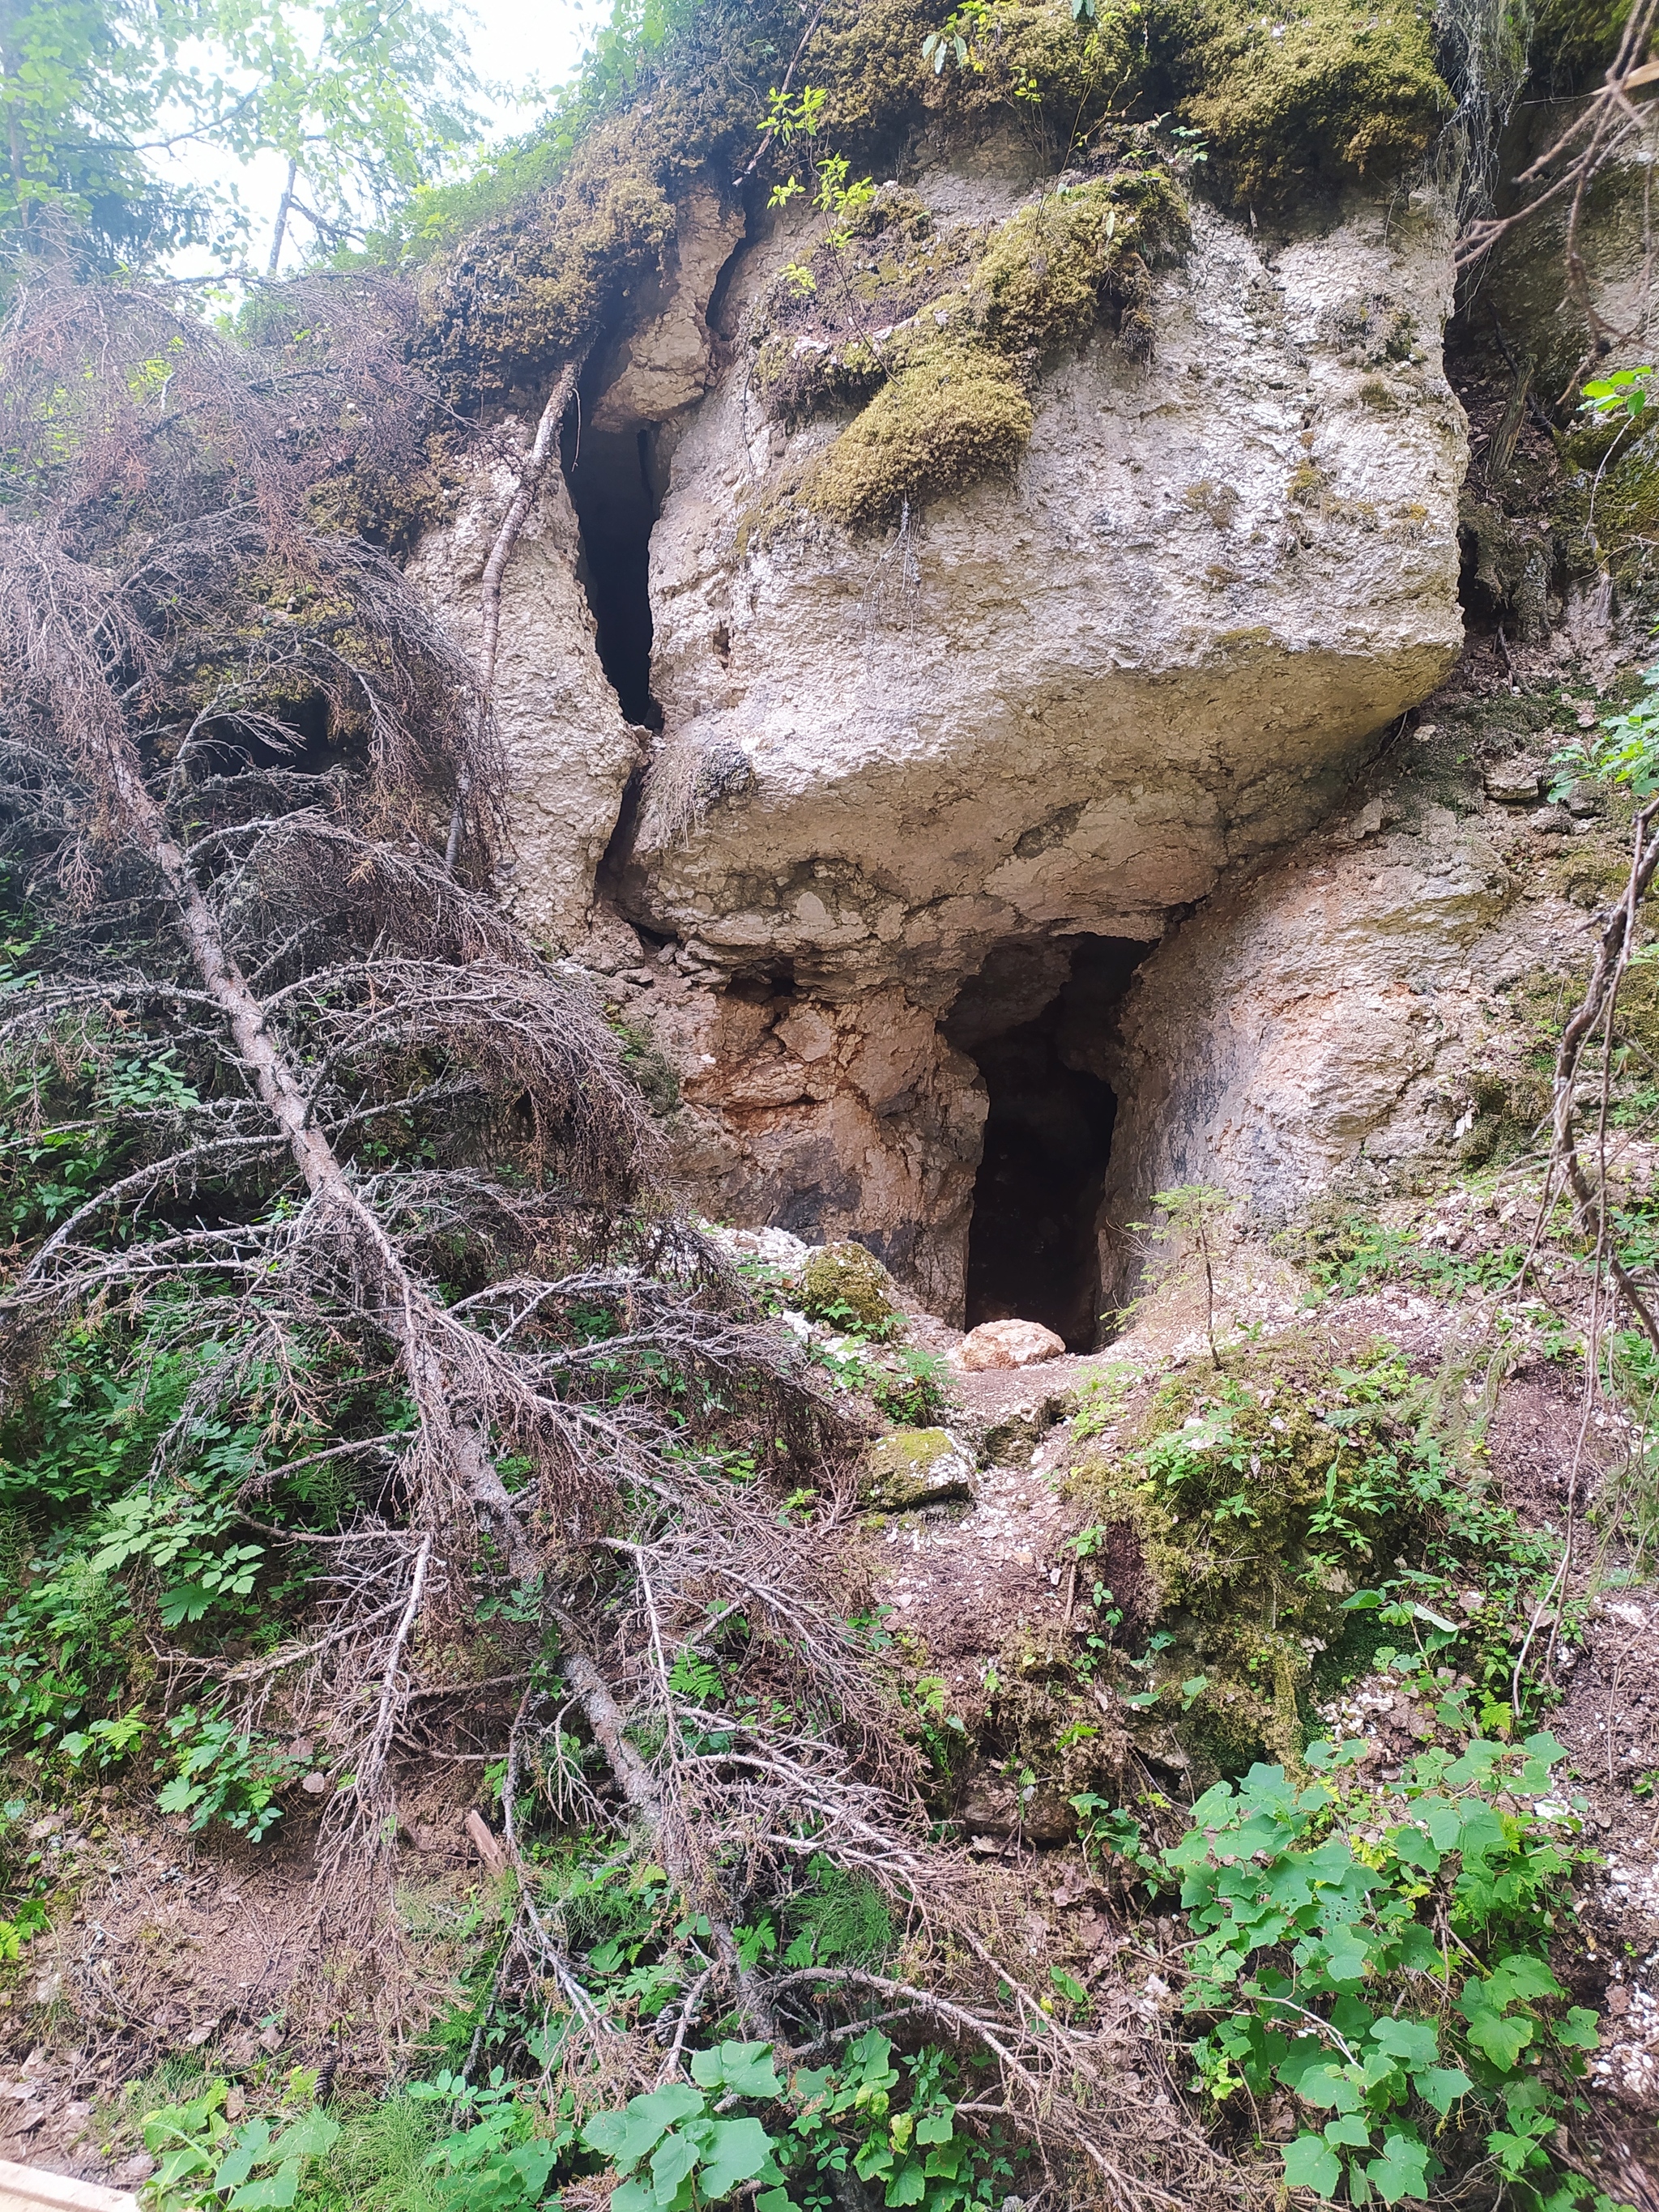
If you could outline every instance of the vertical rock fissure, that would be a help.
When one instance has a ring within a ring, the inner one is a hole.
[[[580,577],[597,628],[597,653],[626,719],[637,726],[659,731],[664,717],[649,684],[653,623],[648,590],[650,538],[660,511],[660,489],[655,479],[655,431],[651,425],[638,425],[622,430],[568,431],[566,473],[581,534]]]

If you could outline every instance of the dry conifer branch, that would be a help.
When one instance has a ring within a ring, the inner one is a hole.
[[[1567,403],[1589,366],[1620,344],[1639,337],[1639,329],[1616,331],[1598,310],[1583,252],[1581,234],[1589,194],[1597,179],[1615,164],[1635,157],[1645,141],[1647,160],[1651,161],[1659,112],[1651,100],[1639,106],[1632,95],[1659,84],[1659,62],[1646,58],[1659,22],[1659,0],[1638,0],[1623,24],[1618,49],[1601,86],[1577,106],[1571,123],[1514,183],[1521,204],[1506,216],[1485,217],[1470,224],[1459,241],[1454,263],[1460,274],[1474,267],[1504,237],[1549,205],[1568,200],[1564,256],[1569,294],[1583,317],[1590,347],[1558,404]]]

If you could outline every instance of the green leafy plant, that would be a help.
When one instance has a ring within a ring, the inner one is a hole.
[[[1607,377],[1589,380],[1583,385],[1580,409],[1595,422],[1634,421],[1644,412],[1648,404],[1648,380],[1655,374],[1651,365],[1613,372]]]
[[[1419,1755],[1395,1784],[1364,1782],[1352,1772],[1367,1746],[1315,1744],[1306,1755],[1312,1778],[1299,1784],[1279,1766],[1255,1765],[1240,1784],[1219,1783],[1194,1807],[1191,1829],[1165,1856],[1195,1935],[1185,2008],[1212,2023],[1194,2045],[1200,2081],[1215,2097],[1289,2092],[1303,2124],[1285,2151],[1285,2183],[1359,2204],[1429,2195],[1447,2136],[1478,2134],[1515,2203],[1533,2212],[1564,2212],[1601,2198],[1562,2165],[1554,2146],[1557,2128],[1571,2116],[1595,2035],[1594,2014],[1569,2005],[1546,1959],[1563,1887],[1583,1855],[1575,1843],[1581,1803],[1561,1795],[1554,1770],[1563,1747],[1540,1734],[1517,1748],[1475,1740],[1457,1757],[1437,1748]]]
[[[798,2203],[813,2212],[848,2201],[859,2183],[879,2191],[887,2207],[918,2206],[925,2212],[978,2212],[1004,2197],[1015,2168],[995,2137],[981,2142],[960,2127],[951,2095],[951,2061],[935,2046],[901,2057],[885,2036],[873,2027],[851,2043],[837,2066],[817,2070],[800,2069],[791,2077],[790,2095],[800,2108],[775,2149],[788,2189],[757,2198],[757,2212],[785,2212]]]
[[[167,1747],[161,1763],[173,1771],[155,1800],[162,1813],[189,1814],[192,1832],[216,1820],[259,1842],[282,1816],[277,1794],[300,1773],[301,1763],[274,1743],[238,1730],[217,1711],[204,1714],[191,1705],[162,1724]]]
[[[309,2166],[327,2154],[340,2135],[339,2124],[320,2110],[301,2111],[282,2124],[258,2116],[234,2130],[224,2113],[229,2086],[222,2080],[211,2081],[201,2096],[184,2105],[164,2107],[144,2114],[141,2127],[146,2148],[159,2163],[145,2193],[155,2212],[206,2212],[206,2208],[225,2208],[225,2212],[277,2212],[297,2203]]]
[[[581,2130],[582,2143],[611,2160],[622,2179],[609,2200],[613,2212],[690,2212],[690,2208],[723,2202],[745,2183],[775,2176],[775,2141],[754,2118],[716,2118],[711,2107],[726,2097],[775,2100],[783,2094],[769,2045],[730,2043],[691,2054],[692,2082],[674,2081],[631,2100],[623,2111],[597,2114]],[[757,2212],[788,2212],[788,2198],[777,2188],[757,2197]]]
[[[461,2075],[442,2071],[432,2081],[410,2084],[410,2099],[441,2106],[459,2120],[427,2155],[423,2163],[437,2202],[459,2212],[527,2212],[540,2203],[560,2160],[576,2142],[570,2093],[564,2093],[551,2134],[535,2132],[535,2106],[522,2098],[498,2065],[483,2084],[469,2084]]]
[[[1550,796],[1553,801],[1565,797],[1575,782],[1586,778],[1628,789],[1637,799],[1645,802],[1659,792],[1659,664],[1643,673],[1644,695],[1623,713],[1605,719],[1595,732],[1571,741],[1552,755],[1552,765],[1558,772],[1552,781]]]

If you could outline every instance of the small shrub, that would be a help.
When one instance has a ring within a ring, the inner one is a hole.
[[[1310,1747],[1314,1778],[1300,1784],[1279,1766],[1255,1766],[1238,1786],[1220,1783],[1194,1805],[1190,1832],[1165,1856],[1194,1934],[1185,2010],[1212,2023],[1194,2047],[1200,2081],[1218,2100],[1289,2092],[1302,2130],[1284,2148],[1285,2184],[1356,2203],[1428,2197],[1452,2147],[1467,2154],[1477,2136],[1516,2204],[1554,2212],[1608,2201],[1560,2165],[1556,2131],[1572,2117],[1596,2032],[1593,2013],[1567,2005],[1546,1955],[1560,1922],[1556,1905],[1577,1863],[1578,1802],[1562,1797],[1553,1770],[1563,1747],[1540,1735],[1517,1749],[1476,1740],[1456,1758],[1437,1748],[1420,1754],[1395,1784],[1366,1783],[1352,1772],[1367,1745]]]

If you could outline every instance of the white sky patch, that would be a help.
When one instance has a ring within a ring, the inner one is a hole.
[[[487,143],[495,144],[532,128],[549,95],[572,76],[594,33],[610,13],[611,0],[467,0],[452,9],[453,16],[465,35],[482,89],[472,102],[487,119]],[[207,185],[221,198],[236,201],[249,218],[245,256],[248,268],[263,270],[286,177],[286,161],[273,151],[242,164],[223,149],[191,143],[154,156],[158,170],[172,182]],[[283,265],[286,272],[311,248],[312,228],[301,219],[293,222]],[[204,274],[204,252],[197,247],[173,257],[171,273],[183,276]]]

